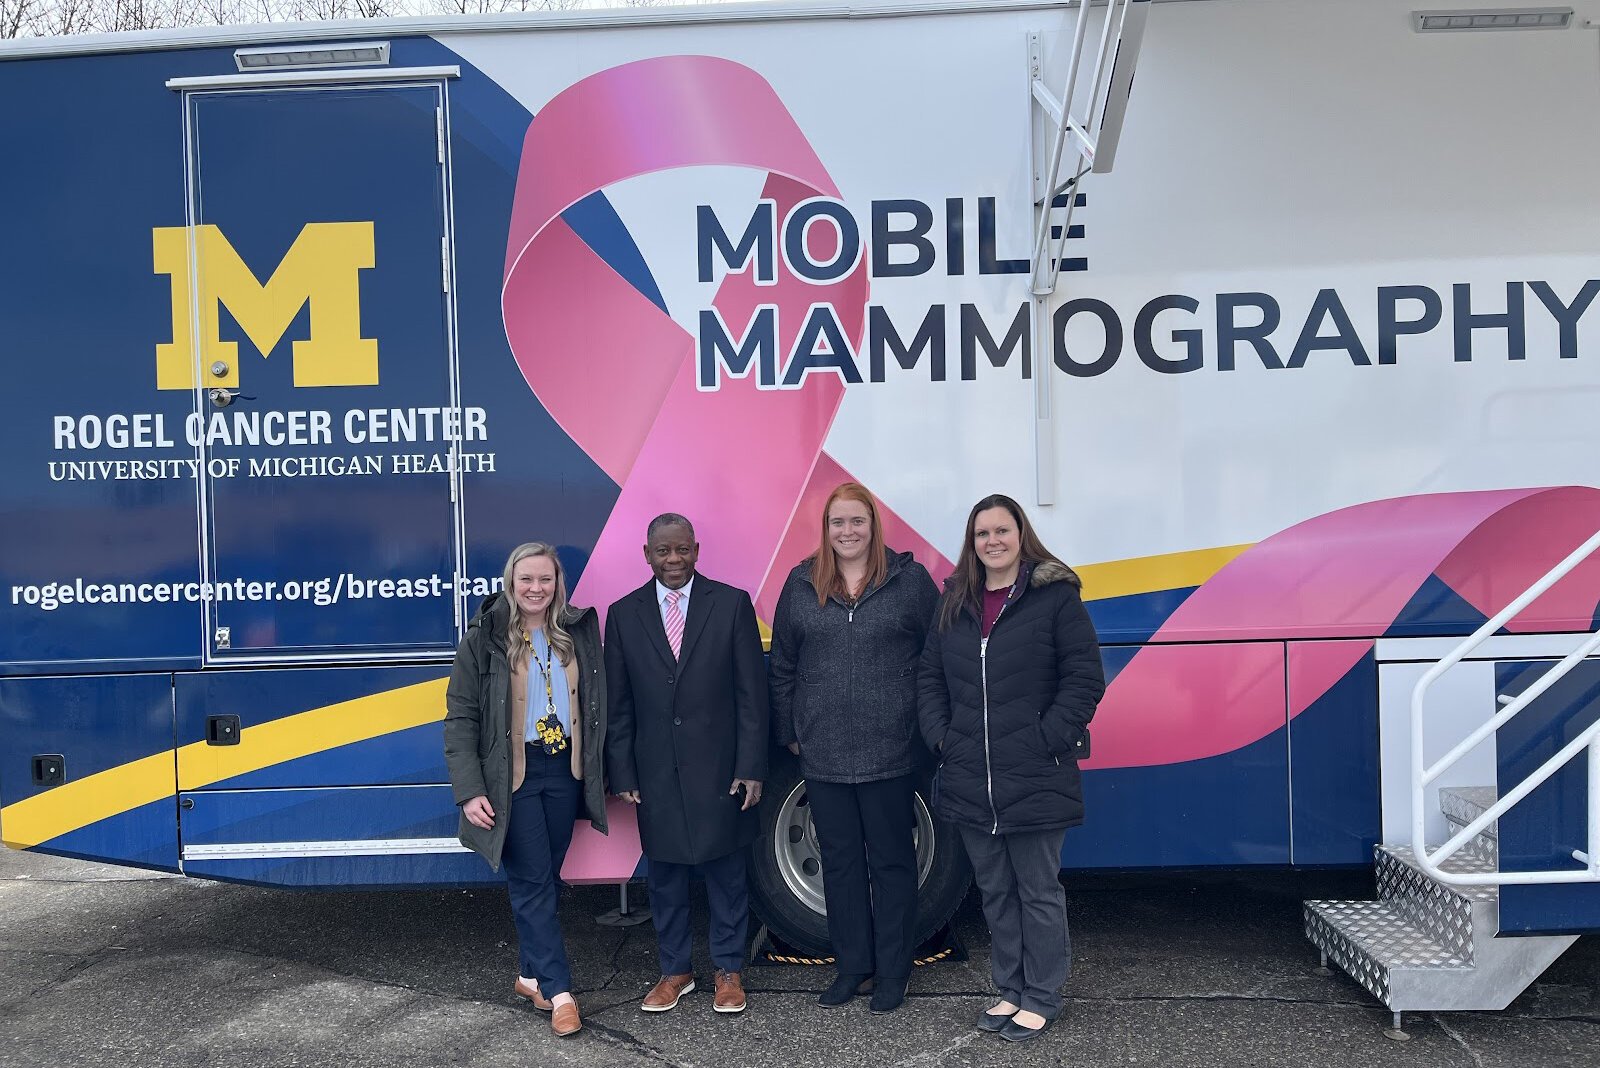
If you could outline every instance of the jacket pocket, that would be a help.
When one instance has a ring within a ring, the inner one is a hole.
[[[1043,728],[1043,722],[1042,717],[1035,721],[1035,731],[1040,752],[1048,762],[1058,766],[1062,763],[1063,754],[1057,753],[1051,743]]]

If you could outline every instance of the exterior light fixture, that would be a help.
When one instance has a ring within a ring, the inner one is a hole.
[[[292,70],[318,68],[387,65],[390,60],[390,42],[371,42],[343,43],[321,46],[240,48],[234,54],[237,70],[248,73],[274,70]]]
[[[1510,8],[1463,11],[1412,11],[1413,28],[1418,32],[1460,31],[1469,30],[1544,30],[1565,29],[1571,26],[1574,16],[1574,9],[1570,7],[1544,7],[1540,8]]]

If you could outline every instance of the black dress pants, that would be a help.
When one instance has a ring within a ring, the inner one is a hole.
[[[839,973],[902,979],[909,976],[915,947],[917,870],[914,840],[913,778],[909,775],[886,780],[853,784],[806,781],[809,804],[820,845],[828,926]]]

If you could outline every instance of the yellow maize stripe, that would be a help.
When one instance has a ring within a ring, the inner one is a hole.
[[[445,678],[340,702],[243,729],[237,746],[186,745],[177,751],[177,789],[190,790],[303,756],[440,720],[444,713]],[[174,795],[174,760],[172,752],[161,752],[69,783],[0,809],[0,828],[6,846],[28,848],[90,824]]]
[[[173,795],[174,770],[173,753],[167,750],[57,787],[0,809],[0,833],[5,845],[15,848],[30,848],[57,836],[99,820]]]
[[[1084,583],[1084,600],[1094,600],[1199,586],[1252,546],[1243,544],[1086,565],[1076,568]]]
[[[1200,585],[1252,545],[1241,544],[1086,565],[1075,568],[1085,582],[1084,599],[1089,601],[1176,589],[1187,589]],[[771,651],[771,628],[766,621],[757,619],[764,650]]]
[[[366,696],[274,720],[244,729],[237,746],[213,746],[195,742],[178,750],[178,789],[191,790],[307,755],[432,722],[443,718],[446,679],[439,679]]]
[[[178,789],[189,790],[286,761],[438,720],[443,714],[444,678],[303,712],[242,730],[240,745],[218,747],[193,742],[177,752]],[[175,795],[173,754],[161,752],[58,787],[0,809],[0,837],[13,848],[29,848],[97,821]],[[1198,586],[1251,546],[1235,545],[1080,566],[1077,570],[1084,580],[1086,601]],[[763,644],[770,644],[770,627],[761,622]]]

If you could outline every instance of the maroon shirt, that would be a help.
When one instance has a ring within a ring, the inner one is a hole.
[[[983,593],[981,636],[985,638],[989,637],[995,623],[999,617],[1007,599],[1010,589],[1003,588],[998,590],[991,590],[985,589]]]

